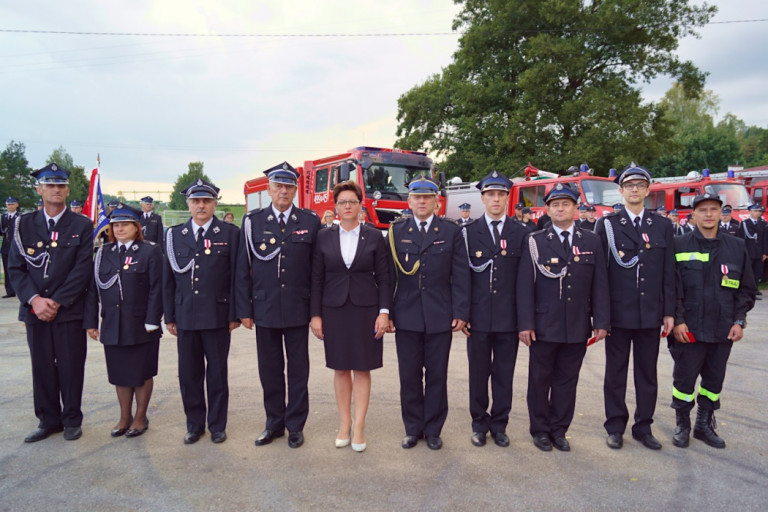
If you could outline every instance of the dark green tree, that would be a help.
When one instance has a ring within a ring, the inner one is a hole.
[[[11,141],[0,154],[0,202],[9,196],[17,197],[20,202],[20,207],[25,210],[34,209],[38,197],[35,188],[35,179],[28,174],[33,170],[28,167],[28,161],[25,155],[25,145],[20,142]]]
[[[398,147],[431,150],[444,160],[441,167],[449,174],[474,179],[495,168],[511,174],[531,161],[540,168],[559,171],[584,161],[604,175],[610,167],[621,167],[630,161],[649,162],[661,153],[662,143],[671,133],[659,107],[643,102],[637,84],[665,74],[675,77],[694,93],[702,89],[705,75],[690,62],[682,61],[674,54],[680,38],[693,34],[715,14],[716,8],[706,5],[691,5],[691,0],[454,0],[464,7],[454,22],[453,29],[464,31],[451,64],[398,98]]]
[[[76,199],[83,201],[87,200],[90,184],[90,180],[86,177],[84,167],[75,164],[71,155],[67,152],[65,148],[60,146],[59,148],[55,149],[47,159],[46,164],[56,163],[70,171],[69,184],[70,191],[69,200]]]
[[[187,210],[185,197],[181,193],[186,187],[199,178],[209,182],[211,182],[210,178],[205,174],[203,168],[205,163],[201,162],[190,162],[188,165],[188,171],[180,175],[177,179],[174,185],[169,204],[168,209],[173,210]]]

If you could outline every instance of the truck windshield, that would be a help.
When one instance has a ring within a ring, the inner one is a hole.
[[[593,179],[582,179],[581,184],[586,202],[592,205],[611,205],[622,202],[622,197],[619,191],[619,185],[612,181]]]
[[[382,164],[374,164],[364,171],[364,188],[367,196],[376,191],[380,191],[383,199],[403,200],[407,197],[408,191],[407,183],[412,179],[423,174],[428,176],[431,174],[428,168]]]
[[[746,209],[752,202],[745,186],[740,184],[732,183],[711,183],[704,186],[704,191],[713,194],[718,195],[724,204],[728,204],[737,209]]]

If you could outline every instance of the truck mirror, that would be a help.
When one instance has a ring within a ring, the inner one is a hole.
[[[446,177],[445,172],[440,171],[438,175],[439,185],[441,192],[442,197],[446,197],[447,196],[446,189]]]
[[[364,170],[366,170],[372,166],[373,162],[370,158],[371,157],[364,156],[361,160],[361,165]]]
[[[345,162],[340,165],[339,174],[339,180],[340,182],[349,180],[354,165],[348,162]]]

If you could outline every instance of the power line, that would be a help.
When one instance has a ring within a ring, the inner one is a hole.
[[[82,31],[41,30],[25,29],[0,29],[0,33],[26,34],[63,35],[96,36],[156,37],[250,38],[349,38],[414,37],[451,36],[462,35],[466,33],[462,31],[448,32],[414,32],[392,33],[324,33],[302,34],[281,33],[275,34],[253,33],[169,33],[147,32],[104,32]],[[613,27],[605,29],[594,29],[586,28],[580,29],[571,27],[566,29],[516,29],[504,31],[508,33],[534,33],[592,31],[603,31],[613,29],[620,29],[637,28],[631,25],[624,27]],[[767,22],[768,18],[754,19],[730,20],[708,22],[702,26],[711,25],[755,23]],[[698,25],[682,25],[686,27],[692,27]]]

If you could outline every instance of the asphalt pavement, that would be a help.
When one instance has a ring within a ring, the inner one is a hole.
[[[526,402],[528,349],[520,347],[514,381],[514,397],[509,427],[511,447],[472,447],[468,399],[466,337],[454,334],[449,371],[449,415],[442,434],[444,449],[431,452],[423,441],[411,451],[399,447],[404,433],[400,415],[397,364],[393,334],[384,338],[384,367],[373,372],[373,390],[366,428],[367,451],[360,453],[333,447],[338,422],[330,369],[325,368],[322,343],[310,336],[310,415],[304,432],[307,442],[297,450],[287,447],[287,436],[263,447],[254,447],[254,439],[265,426],[254,333],[241,328],[234,331],[229,361],[230,393],[228,440],[220,445],[211,444],[209,433],[194,445],[184,445],[185,422],[178,385],[175,337],[166,333],[161,341],[159,370],[149,413],[151,426],[143,436],[133,439],[109,437],[119,414],[114,388],[107,381],[102,345],[89,339],[83,407],[83,438],[66,442],[60,434],[35,444],[23,444],[23,437],[37,426],[32,403],[30,362],[23,324],[17,321],[18,300],[3,298],[0,302],[0,511],[49,510],[136,511],[259,510],[544,510],[548,511],[655,510],[766,510],[768,499],[768,300],[760,301],[749,316],[745,337],[733,349],[717,418],[718,432],[728,444],[720,451],[692,438],[687,450],[673,447],[674,411],[670,408],[672,363],[664,341],[659,360],[659,395],[654,433],[664,446],[658,453],[647,449],[626,435],[623,450],[610,450],[605,443],[602,385],[604,354],[602,343],[589,348],[582,368],[574,421],[568,434],[572,449],[569,453],[539,451],[530,440]],[[628,402],[632,413],[635,394],[630,375]]]

